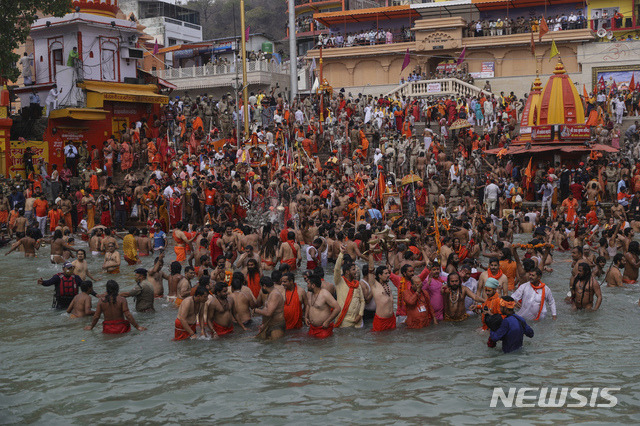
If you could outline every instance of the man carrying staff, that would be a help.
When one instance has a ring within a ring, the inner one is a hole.
[[[335,327],[350,327],[361,328],[363,325],[362,317],[364,313],[365,298],[359,282],[356,278],[356,267],[354,263],[350,262],[343,264],[344,251],[343,247],[336,261],[334,272],[334,280],[337,296],[337,300],[341,307],[341,312],[335,323]]]
[[[130,312],[125,298],[118,295],[119,291],[119,286],[115,280],[109,280],[106,285],[107,295],[98,303],[91,325],[86,325],[85,330],[92,330],[95,326],[102,315],[104,315],[103,328],[103,333],[108,334],[123,334],[129,332],[132,324],[137,330],[142,331],[146,330],[146,327],[139,326],[132,314]]]
[[[321,339],[329,337],[333,334],[333,330],[334,326],[333,322],[340,313],[341,309],[338,303],[328,290],[322,288],[322,282],[320,277],[312,274],[309,278],[309,284],[308,288],[310,293],[309,298],[309,309],[307,312],[307,321],[309,325],[309,336]]]

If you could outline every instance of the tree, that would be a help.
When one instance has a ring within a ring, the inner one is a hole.
[[[20,70],[15,65],[21,57],[13,51],[26,41],[31,29],[31,25],[38,18],[37,13],[52,16],[62,16],[71,10],[71,0],[3,0],[0,16],[0,40],[2,40],[0,47],[0,79],[5,78],[11,81],[15,81],[20,74]]]

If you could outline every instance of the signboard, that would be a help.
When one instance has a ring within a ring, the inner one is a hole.
[[[442,91],[441,87],[441,83],[428,83],[427,86],[427,93],[437,93]]]
[[[587,125],[565,125],[561,126],[560,133],[560,139],[577,140],[589,140],[591,136],[590,129]]]
[[[553,134],[553,126],[549,125],[545,125],[543,126],[534,126],[531,132],[531,136],[534,141],[551,141]]]
[[[173,57],[174,59],[183,58],[193,57],[194,55],[194,50],[192,49],[187,49],[183,50],[173,51]]]
[[[38,170],[38,159],[44,159],[45,163],[49,161],[49,147],[47,142],[41,141],[10,141],[10,146],[6,153],[6,164],[7,176],[14,177],[18,174],[25,178],[24,155],[27,147],[31,147],[34,169]]]
[[[470,73],[472,77],[477,78],[494,78],[495,76],[495,62],[482,62],[481,65],[481,71],[479,72],[474,72]]]
[[[234,42],[233,41],[229,41],[227,42],[219,43],[214,46],[213,49],[214,52],[218,52],[229,51],[233,50],[234,46]]]
[[[451,72],[455,72],[458,68],[457,63],[452,61],[451,63],[443,62],[439,63],[436,68],[436,71],[441,72],[447,72],[447,73]]]
[[[105,101],[133,102],[145,103],[156,104],[164,104],[168,103],[168,97],[164,96],[153,96],[128,94],[110,93],[104,93],[102,96]]]

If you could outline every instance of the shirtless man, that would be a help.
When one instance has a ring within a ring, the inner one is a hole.
[[[253,322],[251,315],[251,309],[255,308],[256,304],[256,301],[248,287],[242,285],[242,281],[233,279],[231,283],[231,291],[230,298],[233,299],[233,304],[232,313],[237,320],[239,324],[243,324],[244,328],[251,326]]]
[[[578,264],[578,274],[573,280],[571,287],[571,297],[572,309],[577,310],[584,309],[588,311],[594,311],[598,309],[602,302],[602,296],[600,286],[596,279],[592,275],[590,266],[586,263],[583,262]],[[594,294],[597,299],[594,307]]]
[[[277,254],[277,259],[283,264],[287,264],[289,267],[289,271],[293,272],[299,267],[302,259],[300,246],[294,242],[295,236],[294,232],[290,231],[287,236],[287,241],[281,244]]]
[[[24,253],[24,257],[36,257],[36,250],[38,250],[40,246],[40,242],[31,237],[32,234],[30,230],[28,230],[27,235],[21,238],[13,244],[10,250],[5,253],[5,256],[9,255],[10,253],[19,248],[21,248]]]
[[[444,301],[444,319],[447,321],[451,321],[458,322],[466,319],[470,316],[466,313],[465,302],[465,298],[468,296],[479,303],[483,303],[484,299],[478,295],[474,294],[468,287],[461,285],[461,280],[458,273],[451,273],[447,278],[447,284],[441,287],[441,291]]]
[[[508,295],[508,277],[504,274],[500,268],[499,261],[497,258],[491,258],[488,265],[489,269],[481,274],[478,281],[478,285],[476,293],[479,298],[483,298],[484,292],[484,284],[488,278],[495,278],[499,281],[500,285],[499,289],[501,295]]]
[[[640,265],[640,244],[636,241],[630,242],[628,251],[624,255],[625,262],[623,278],[623,283],[628,284],[633,284],[637,282],[638,278],[639,271]]]
[[[213,292],[213,297],[209,298],[205,305],[205,315],[207,327],[211,332],[213,338],[224,336],[233,332],[233,321],[236,321],[246,332],[246,326],[235,316],[234,299],[230,297],[225,283],[221,282],[217,282],[214,287]]]
[[[613,263],[606,275],[605,280],[607,284],[607,287],[624,287],[622,269],[625,264],[625,259],[623,254],[617,253],[613,259]]]
[[[176,254],[176,261],[181,262],[187,260],[186,253],[188,249],[193,252],[193,248],[191,244],[191,240],[186,236],[185,232],[188,228],[187,224],[181,221],[177,223],[176,228],[173,232],[173,238],[175,242],[174,250]]]
[[[205,238],[201,238],[197,247],[194,252],[193,250],[188,260],[189,265],[195,268],[199,268],[201,265],[201,260],[202,256],[210,257],[209,245],[209,241]],[[193,264],[195,260],[195,265]]]
[[[179,307],[177,317],[175,321],[175,331],[174,340],[180,340],[193,339],[197,338],[196,329],[196,325],[199,321],[201,325],[201,334],[205,334],[202,330],[204,324],[205,324],[203,312],[204,312],[204,306],[208,298],[208,293],[206,287],[202,286],[197,286],[194,296],[190,296],[183,300]]]
[[[97,256],[101,254],[102,250],[102,246],[101,244],[103,236],[103,232],[102,228],[95,229],[95,231],[91,237],[90,236],[89,245],[90,249],[93,256]]]
[[[322,288],[320,276],[313,275],[309,277],[308,292],[309,290],[309,308],[307,312],[307,321],[309,325],[309,335],[321,339],[329,337],[333,334],[334,321],[340,313],[341,309],[336,299],[326,290]]]
[[[170,276],[168,279],[168,293],[167,298],[170,300],[176,300],[177,296],[177,290],[179,282],[186,278],[181,274],[182,270],[182,266],[179,262],[175,261],[170,264]]]
[[[355,241],[355,230],[352,228],[350,228],[347,233],[348,238],[344,245],[345,245],[344,249],[344,253],[349,255],[353,261],[358,260],[356,259],[360,258],[364,260],[368,260],[366,256],[362,255],[356,242]]]
[[[263,294],[268,295],[263,308],[256,309],[254,314],[262,315],[263,319],[260,331],[256,337],[260,339],[269,340],[276,340],[282,338],[285,332],[286,326],[284,315],[284,295],[274,287],[274,283],[269,277],[263,276],[260,281]]]
[[[176,304],[179,305],[186,297],[190,296],[192,286],[191,285],[191,281],[195,276],[195,271],[193,267],[189,266],[184,268],[184,277],[178,281],[176,291]]]
[[[110,334],[121,334],[129,332],[131,323],[138,331],[143,331],[147,328],[139,326],[135,319],[128,309],[127,300],[123,297],[118,295],[119,289],[117,282],[113,280],[109,280],[106,284],[106,289],[107,293],[105,297],[99,301],[91,325],[86,325],[85,330],[92,330],[96,325],[102,314],[104,314],[103,329],[103,333]]]
[[[81,292],[75,296],[67,309],[67,312],[70,316],[70,318],[79,318],[94,315],[95,312],[92,309],[91,293],[93,293],[93,283],[90,281],[82,281],[80,284],[80,288]]]
[[[247,276],[247,271],[248,267],[247,266],[250,260],[254,260],[259,270],[261,265],[261,261],[260,254],[253,251],[253,246],[248,245],[244,247],[244,251],[237,259],[235,263],[236,268],[240,269],[243,274]]]
[[[14,232],[16,233],[20,233],[24,234],[26,231],[28,224],[28,220],[23,215],[23,214],[22,210],[18,210],[18,216],[15,220],[15,225]]]
[[[138,248],[138,252],[139,256],[148,256],[153,250],[153,239],[149,238],[147,228],[140,229],[140,235],[136,236],[136,240]]]
[[[449,255],[454,252],[452,247],[453,241],[450,237],[446,237],[442,239],[442,244],[440,254],[440,262],[442,266],[442,270],[446,270],[448,262]]]
[[[52,238],[50,249],[50,257],[51,263],[60,264],[65,262],[63,255],[65,250],[72,252],[76,252],[77,250],[67,244],[64,240],[61,229],[56,229]]]
[[[212,281],[217,282],[227,282],[227,260],[224,255],[220,255],[216,260],[216,266],[213,270],[211,275]]]
[[[167,280],[171,277],[167,273],[163,271],[164,261],[164,253],[161,253],[154,261],[154,265],[148,272],[147,276],[147,280],[151,283],[154,288],[154,293],[155,297],[161,297],[164,295],[164,291],[163,280]]]
[[[368,258],[369,274],[367,278],[367,282],[371,283],[371,288],[376,308],[372,331],[377,331],[391,330],[396,328],[396,318],[393,309],[393,296],[389,282],[390,274],[390,270],[386,265],[380,266],[376,269],[374,266],[373,255],[371,252]]]
[[[119,247],[118,243],[115,237],[113,237],[112,232],[108,227],[104,231],[104,236],[101,241],[101,251],[106,252],[110,243],[114,244],[115,249],[118,249]]]
[[[218,239],[216,243],[218,246],[225,254],[230,253],[232,254],[233,261],[237,255],[237,249],[239,245],[239,238],[237,234],[233,233],[233,226],[231,223],[227,223],[225,227],[225,231],[223,235]]]
[[[98,281],[88,272],[88,263],[86,260],[86,251],[82,249],[77,249],[77,258],[72,263],[74,267],[74,273],[82,278],[83,281],[87,279],[87,277],[94,281]]]
[[[110,274],[115,274],[120,273],[120,268],[121,260],[120,253],[116,249],[116,244],[112,242],[107,245],[107,251],[105,254],[102,270]]]

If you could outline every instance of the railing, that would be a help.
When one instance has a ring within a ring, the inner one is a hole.
[[[182,68],[174,68],[154,70],[150,73],[157,77],[169,80],[176,79],[205,77],[210,76],[236,74],[235,63],[217,65],[209,64],[198,66]],[[274,61],[263,60],[261,61],[255,61],[247,62],[247,72],[262,72],[288,74],[288,64],[274,62]],[[238,72],[241,72],[241,62],[238,62]]]
[[[491,93],[480,88],[455,78],[446,78],[444,79],[424,80],[407,82],[403,84],[386,94],[386,96],[426,97],[431,96],[437,97],[454,95],[457,96],[477,96],[483,93],[490,96]]]
[[[199,25],[190,23],[182,21],[167,17],[164,17],[164,21],[167,23],[170,23],[175,25],[182,26],[200,31],[203,28]]]

